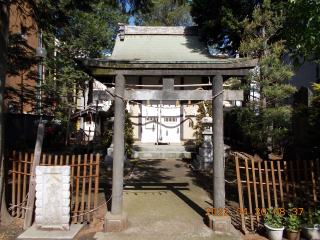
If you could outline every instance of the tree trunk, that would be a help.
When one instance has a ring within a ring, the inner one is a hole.
[[[6,197],[5,190],[5,174],[8,172],[5,170],[4,149],[4,121],[3,117],[4,103],[4,93],[6,74],[6,60],[8,43],[9,33],[9,19],[10,9],[9,0],[0,1],[0,44],[1,48],[0,55],[0,117],[0,169],[0,202],[1,200],[0,209],[0,224],[4,225],[8,225],[13,221],[7,210],[6,201],[5,202]]]

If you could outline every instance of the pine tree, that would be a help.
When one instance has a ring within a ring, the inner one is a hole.
[[[263,2],[263,0],[193,0],[191,3],[191,14],[195,23],[199,26],[204,37],[210,45],[216,45],[220,51],[231,54],[235,54],[239,47],[242,37],[242,31],[245,26],[242,21],[245,18],[252,20],[252,13],[255,7]],[[282,0],[272,1],[273,8],[284,9],[285,12],[287,1]]]
[[[244,86],[244,90],[250,94],[251,100],[242,108],[237,110],[238,120],[245,134],[250,137],[253,146],[264,156],[265,156],[270,148],[274,151],[279,150],[283,150],[284,145],[288,144],[291,137],[290,125],[291,121],[292,107],[284,104],[282,101],[297,90],[290,85],[281,83],[285,80],[289,79],[294,75],[291,70],[291,66],[284,66],[281,59],[284,49],[284,40],[272,41],[272,37],[276,35],[283,27],[284,18],[281,13],[276,11],[271,8],[270,0],[265,0],[262,4],[255,8],[252,15],[252,21],[246,18],[243,22],[245,26],[244,37],[240,46],[239,52],[248,57],[254,57],[259,59],[258,68],[250,73],[247,78],[248,85]],[[259,94],[257,97],[254,92]]]
[[[143,13],[142,11],[138,11],[135,15],[135,25],[142,26],[185,26],[194,25],[194,24],[190,15],[190,5],[188,2],[181,4],[177,1],[171,0],[157,0],[151,8],[147,13]]]

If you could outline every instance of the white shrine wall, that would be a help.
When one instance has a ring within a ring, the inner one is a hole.
[[[160,133],[160,124],[157,131],[156,124],[148,123],[151,120],[146,121],[147,114],[146,113],[146,109],[148,109],[148,117],[158,117],[157,108],[146,107],[148,101],[143,101],[144,106],[135,105],[130,102],[130,107],[131,119],[134,124],[133,125],[134,138],[143,142],[147,142],[154,143],[162,134],[162,142],[178,143],[182,140],[195,140],[194,132],[193,128],[196,124],[196,118],[195,113],[199,107],[195,104],[189,106],[184,104],[182,108],[186,109],[181,111],[180,106],[176,106],[176,101],[167,101],[163,106],[162,110],[164,118],[161,119],[164,125],[161,129],[161,135]],[[143,76],[139,82],[139,76],[126,76],[126,84],[145,85],[162,85],[162,76]],[[184,84],[202,84],[202,77],[192,76],[176,76],[174,79],[174,85],[182,85],[181,77],[183,77]],[[142,89],[162,90],[162,87],[154,88],[142,87]],[[199,87],[184,87],[185,90],[194,90]],[[159,104],[159,101],[150,101],[150,104],[155,106]],[[137,86],[128,86],[128,88],[139,89]],[[187,118],[191,118],[192,124],[190,120],[180,123]],[[165,116],[172,117],[171,119],[166,120]],[[181,87],[174,89],[178,91],[182,88]],[[139,118],[139,111],[143,115]],[[147,121],[147,125],[145,125]]]

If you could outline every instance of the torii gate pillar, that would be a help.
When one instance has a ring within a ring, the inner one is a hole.
[[[112,200],[111,211],[106,213],[104,220],[105,222],[104,227],[104,231],[107,232],[121,231],[128,228],[128,217],[127,213],[122,210],[123,200],[123,172],[124,140],[125,114],[125,105],[124,100],[118,97],[113,98],[115,102],[114,121],[114,142],[117,144],[114,144],[113,161],[112,193]],[[115,94],[123,97],[125,92],[125,78],[122,74],[118,74],[115,79]]]
[[[223,128],[223,93],[222,95],[223,87],[223,77],[220,75],[216,75],[212,82],[212,96],[217,96],[212,99],[212,112],[213,146],[213,208],[215,208],[217,212],[224,212],[225,208],[225,186],[224,151]],[[209,227],[214,230],[217,231],[229,232],[231,225],[231,218],[228,216],[217,216],[209,215]]]
[[[225,209],[225,190],[224,167],[224,152],[223,129],[223,96],[224,95],[220,94],[212,100],[212,121],[213,127],[212,125],[213,133],[213,207],[217,209],[220,208]],[[221,75],[216,75],[212,82],[212,97],[219,93],[223,91],[223,79]]]

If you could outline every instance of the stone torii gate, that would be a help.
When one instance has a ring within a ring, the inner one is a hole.
[[[223,90],[223,77],[220,75],[215,75],[212,82],[212,90],[174,90],[174,78],[171,76],[165,76],[163,79],[163,85],[162,90],[125,90],[125,76],[117,74],[115,84],[115,89],[108,89],[109,92],[105,91],[94,91],[93,100],[115,100],[114,133],[114,153],[112,196],[112,205],[111,212],[106,214],[105,225],[105,231],[114,231],[114,219],[117,215],[122,221],[121,228],[125,229],[127,214],[122,211],[123,179],[124,129],[125,104],[123,100],[133,101],[152,100],[177,100],[181,101],[186,100],[195,100],[199,101],[212,99],[213,137],[213,200],[215,209],[225,208],[225,188],[224,165],[223,119],[223,100],[232,101],[238,100],[243,102],[243,90]],[[219,218],[213,217],[213,222],[219,221],[219,230],[221,230],[221,222]],[[231,223],[224,218],[222,223],[226,223],[225,230],[230,229],[227,225]],[[214,229],[214,223],[210,224]]]
[[[106,76],[115,76],[115,87],[113,96],[103,91],[97,91],[94,97],[96,99],[115,100],[114,127],[113,177],[112,188],[112,210],[105,215],[105,231],[120,231],[128,228],[128,220],[127,213],[123,211],[123,172],[124,138],[125,100],[204,100],[212,99],[213,155],[213,208],[225,208],[225,187],[224,164],[223,119],[223,100],[243,100],[242,91],[223,91],[223,81],[231,77],[245,77],[257,64],[257,60],[243,61],[239,59],[221,59],[206,55],[197,45],[197,36],[193,37],[185,34],[191,34],[189,28],[177,27],[169,27],[171,34],[177,34],[166,48],[171,47],[173,52],[176,44],[180,51],[175,56],[181,56],[182,60],[173,60],[161,55],[161,50],[152,55],[155,44],[148,50],[146,43],[141,41],[147,41],[140,35],[149,33],[148,43],[157,40],[157,36],[166,28],[135,27],[125,26],[129,29],[126,34],[120,32],[113,54],[110,58],[92,59],[78,59],[78,63],[93,76],[100,79]],[[211,90],[198,91],[194,90],[174,90],[174,76],[194,76],[213,77]],[[163,90],[149,90],[137,89],[133,91],[125,90],[126,76],[163,76]],[[211,216],[209,226],[215,230],[229,231],[230,220],[222,216]],[[124,40],[129,34],[133,34],[139,28],[139,36],[135,35],[135,38]],[[141,55],[134,55],[140,48],[148,52],[142,60],[144,52],[137,52]],[[182,43],[176,41],[185,37],[188,42]],[[140,40],[125,48],[129,42]],[[153,60],[157,56],[160,60]],[[166,40],[162,38],[161,43]]]

